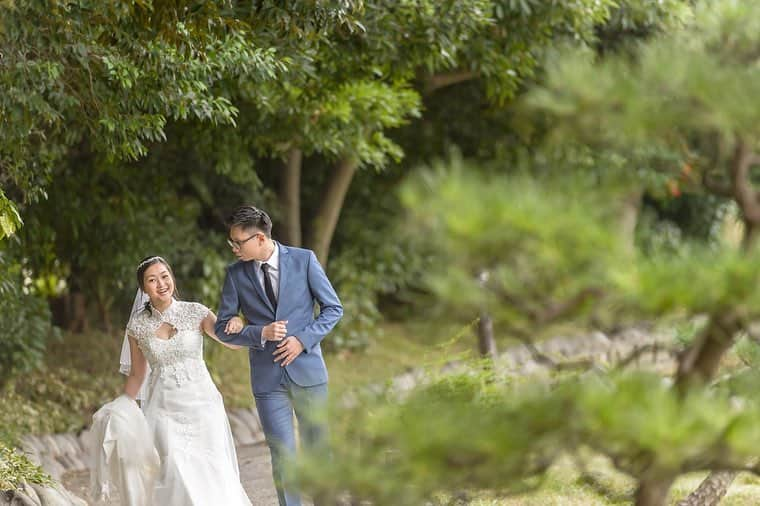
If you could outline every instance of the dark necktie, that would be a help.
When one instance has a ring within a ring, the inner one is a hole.
[[[273,307],[275,310],[277,307],[277,301],[274,292],[271,280],[269,274],[269,265],[264,262],[261,266],[264,276],[264,286],[265,292]]]

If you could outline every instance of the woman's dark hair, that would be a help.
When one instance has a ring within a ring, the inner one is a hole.
[[[161,263],[166,267],[170,274],[174,283],[174,291],[173,296],[178,299],[178,290],[176,284],[176,279],[171,267],[166,260],[159,256],[147,256],[138,265],[136,274],[138,285],[143,290],[144,280],[144,274],[149,267],[157,263]],[[150,305],[150,301],[146,302],[144,310],[152,313]]]
[[[227,227],[230,229],[237,226],[243,229],[255,228],[264,233],[266,237],[271,238],[272,222],[268,214],[264,211],[250,205],[245,205],[237,208],[227,219]]]

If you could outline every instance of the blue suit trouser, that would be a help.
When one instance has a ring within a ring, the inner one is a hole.
[[[257,409],[271,454],[273,475],[280,506],[301,506],[299,491],[289,481],[288,462],[296,456],[296,439],[293,420],[294,411],[297,418],[300,443],[305,450],[317,450],[327,448],[327,412],[328,390],[327,383],[303,388],[291,380],[286,371],[283,371],[282,379],[277,388],[270,392],[254,394]]]

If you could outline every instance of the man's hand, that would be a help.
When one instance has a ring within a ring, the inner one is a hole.
[[[286,325],[288,321],[276,321],[262,328],[262,336],[265,340],[272,341],[282,341],[286,335],[287,331]]]
[[[282,367],[289,365],[294,360],[303,352],[304,347],[300,340],[295,336],[289,336],[277,345],[277,349],[274,353],[275,357],[274,361],[279,362]]]
[[[235,316],[227,322],[224,332],[227,334],[236,334],[242,331],[244,327],[244,322],[239,316]]]

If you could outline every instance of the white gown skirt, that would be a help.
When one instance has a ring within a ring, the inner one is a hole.
[[[196,370],[190,375],[180,374],[176,371],[153,371],[148,395],[144,407],[144,413],[160,459],[160,471],[154,487],[152,505],[235,506],[250,506],[250,502],[241,484],[234,442],[221,395],[214,384],[203,362],[198,361]]]

